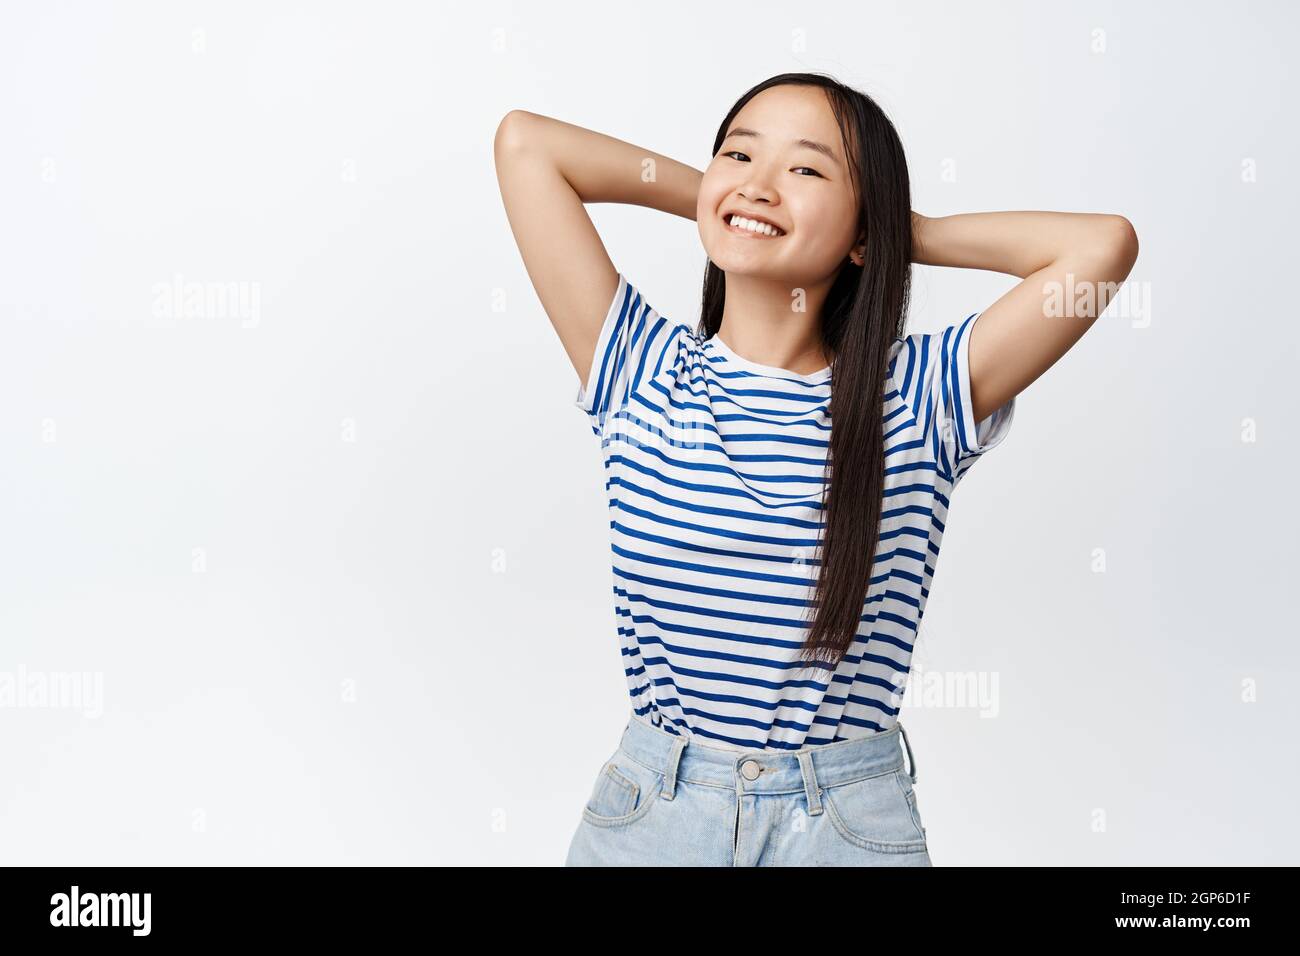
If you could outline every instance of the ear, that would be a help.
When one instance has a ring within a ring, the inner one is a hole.
[[[858,266],[864,265],[865,257],[865,236],[860,236],[857,244],[850,250],[849,257],[852,262]]]

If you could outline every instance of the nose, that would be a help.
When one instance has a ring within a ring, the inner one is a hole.
[[[740,196],[751,203],[763,203],[767,205],[772,205],[776,197],[775,192],[770,186],[768,172],[757,163],[752,163],[747,172],[747,176],[739,192]]]

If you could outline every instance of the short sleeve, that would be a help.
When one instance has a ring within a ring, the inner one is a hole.
[[[1014,396],[979,422],[973,419],[969,358],[971,331],[980,313],[976,313],[935,333],[914,333],[905,339],[895,361],[895,378],[899,391],[911,408],[940,476],[955,486],[980,457],[1001,443],[1009,432],[1017,400]]]
[[[675,325],[659,314],[644,298],[639,290],[620,271],[616,289],[600,331],[587,381],[579,386],[574,404],[589,415],[594,433],[602,436],[607,419],[626,409],[633,400],[640,400],[639,391],[645,382],[657,376],[666,363],[673,359],[678,335],[689,331],[685,326]]]

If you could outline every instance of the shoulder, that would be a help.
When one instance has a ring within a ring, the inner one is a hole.
[[[615,295],[611,303],[609,319],[615,320],[620,316],[638,332],[646,337],[646,343],[663,344],[674,343],[685,352],[698,352],[703,344],[694,325],[661,312],[656,306],[658,299],[651,296],[640,286],[620,271]]]
[[[889,367],[890,375],[897,381],[910,381],[917,378],[928,379],[941,369],[955,371],[958,365],[961,349],[969,340],[971,326],[978,316],[978,312],[936,330],[910,332],[894,338],[890,347]]]

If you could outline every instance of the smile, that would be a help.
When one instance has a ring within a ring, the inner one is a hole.
[[[783,231],[772,225],[737,215],[723,217],[724,227],[730,233],[756,238],[778,238],[786,235]]]

